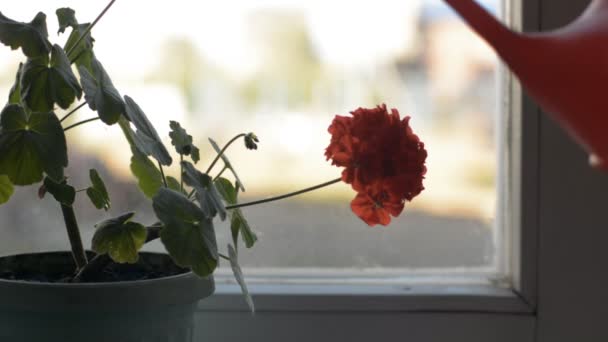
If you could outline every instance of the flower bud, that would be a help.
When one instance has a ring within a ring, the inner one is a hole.
[[[259,141],[258,137],[253,133],[251,132],[246,135],[244,139],[246,148],[252,150],[257,150],[257,144]]]

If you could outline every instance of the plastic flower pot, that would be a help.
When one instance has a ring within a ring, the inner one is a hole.
[[[159,270],[180,274],[147,280],[88,283],[67,283],[38,281],[0,280],[0,341],[23,342],[167,342],[193,342],[193,320],[197,302],[215,292],[213,277],[201,278],[176,266],[167,255],[154,253],[141,253],[139,262]],[[66,252],[52,252],[11,256],[0,258],[0,273],[11,269],[11,274],[32,275],[44,274],[70,272],[74,268],[71,254]]]

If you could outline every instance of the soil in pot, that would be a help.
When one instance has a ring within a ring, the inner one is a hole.
[[[0,258],[0,279],[50,283],[66,283],[71,281],[75,274],[75,264],[66,252],[48,252],[50,253],[28,254],[4,257]],[[139,260],[134,264],[118,264],[110,262],[99,271],[86,278],[81,282],[111,282],[145,280],[162,278],[186,273],[190,270],[175,265],[165,254],[147,253],[141,253]],[[90,261],[97,255],[89,251],[88,257]]]

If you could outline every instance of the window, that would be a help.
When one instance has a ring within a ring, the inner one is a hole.
[[[360,106],[372,107],[383,102],[412,117],[412,126],[425,142],[429,153],[425,193],[407,206],[405,213],[388,228],[368,228],[349,209],[354,192],[345,184],[279,203],[244,209],[245,215],[260,236],[260,244],[241,257],[249,279],[308,278],[313,274],[325,282],[375,282],[433,281],[448,276],[461,282],[487,283],[489,277],[499,282],[508,272],[504,264],[503,234],[496,223],[496,173],[497,61],[490,49],[440,2],[424,0],[399,3],[392,1],[359,1],[345,12],[338,1],[232,1],[196,4],[184,1],[168,10],[160,5],[149,6],[136,26],[123,30],[140,4],[129,2],[118,3],[94,31],[96,54],[112,76],[119,90],[137,100],[166,138],[170,119],[178,120],[194,135],[202,152],[202,164],[214,157],[205,138],[209,136],[222,143],[242,130],[255,131],[262,140],[259,151],[251,152],[239,146],[227,151],[248,190],[241,200],[257,198],[294,190],[336,178],[341,171],[326,162],[323,153],[329,139],[326,129],[335,114],[345,115]],[[130,152],[119,129],[96,123],[69,132],[71,164],[68,172],[74,184],[87,184],[87,168],[96,167],[107,182],[114,207],[107,215],[92,209],[85,196],[79,196],[78,213],[85,240],[91,237],[95,223],[128,210],[136,211],[138,221],[155,221],[148,202],[138,194],[129,171]],[[18,209],[25,199],[35,201],[36,189],[26,188],[0,210],[10,228],[13,236],[0,243],[2,253],[65,248],[64,230],[54,202],[45,198],[35,212],[20,216]],[[24,21],[41,6],[49,15],[49,32],[55,32],[54,3],[27,0],[6,14]],[[5,58],[3,87],[10,88],[19,55],[4,48]],[[72,5],[81,21],[94,16],[96,8],[77,1]],[[230,234],[226,225],[217,228],[221,247],[228,242]],[[86,108],[69,120],[80,120],[92,115]],[[369,18],[384,18],[370,27],[359,24]],[[500,0],[484,1],[495,12],[499,11]],[[125,60],[115,51],[132,51]],[[134,48],[132,40],[143,40]]]

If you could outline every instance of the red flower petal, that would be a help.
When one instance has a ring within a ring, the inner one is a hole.
[[[359,193],[351,203],[352,210],[366,222],[371,225],[378,224],[389,224],[391,215],[396,217],[402,212],[405,199],[410,201],[424,189],[423,182],[426,171],[425,163],[427,155],[424,145],[410,127],[410,116],[400,119],[400,113],[395,109],[388,110],[384,104],[372,109],[359,108],[352,112],[350,117],[337,115],[328,129],[332,136],[331,141],[325,152],[327,159],[332,159],[332,164],[343,167],[342,180],[351,185],[353,189]]]

